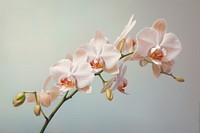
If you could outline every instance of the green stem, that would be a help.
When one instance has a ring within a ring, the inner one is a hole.
[[[44,133],[45,130],[51,120],[54,116],[58,110],[62,105],[64,102],[72,98],[78,91],[79,90],[76,90],[67,97],[69,91],[68,90],[63,98],[53,111],[50,115],[46,120],[40,132],[40,133]]]
[[[171,73],[166,73],[162,71],[161,73],[172,77],[172,78],[176,79],[176,77]]]
[[[130,55],[134,53],[135,52],[133,52],[129,53],[124,55],[125,54],[121,54],[121,56],[119,60],[123,59],[125,57]]]

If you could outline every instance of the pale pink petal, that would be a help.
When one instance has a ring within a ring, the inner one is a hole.
[[[77,81],[77,84],[78,88],[83,88],[91,84],[94,78],[94,74],[92,73],[92,69],[90,65],[91,64],[84,62],[86,63],[81,63],[78,67],[76,71],[73,75]]]
[[[122,73],[121,72],[121,77],[124,77],[127,70],[127,66],[123,66]]]
[[[132,59],[133,60],[143,60],[145,57],[142,56],[136,52],[134,54],[133,52]]]
[[[165,34],[164,38],[161,44],[159,45],[162,47],[166,49],[167,53],[167,55],[163,58],[163,62],[167,62],[172,60],[175,59],[176,56],[180,53],[182,48],[180,40],[179,40],[175,34],[171,33],[166,33],[168,34]]]
[[[51,81],[52,77],[51,76],[47,77],[47,79],[45,81],[43,88],[44,91],[46,91],[47,86],[50,81]]]
[[[35,96],[34,94],[29,94],[27,97],[27,102],[35,102],[36,101]]]
[[[153,59],[151,59],[152,62],[157,65],[161,65],[163,63],[159,60]]]
[[[51,102],[49,94],[42,92],[39,93],[39,94],[41,105],[45,106],[46,107],[50,106]]]
[[[122,32],[119,37],[118,36],[114,43],[116,46],[119,45],[120,41],[122,41],[122,38],[123,40],[130,31],[131,31],[134,26],[136,22],[135,19],[133,22],[133,19],[134,15],[132,15],[128,23],[124,28]]]
[[[77,85],[77,90],[84,93],[91,93],[92,91],[92,87],[93,86],[89,85],[83,88],[78,88],[78,87]]]
[[[124,46],[126,51],[130,53],[133,51],[133,41],[131,37],[128,37],[125,42],[125,45]]]
[[[157,40],[158,33],[155,29],[151,28],[143,28],[137,35],[136,40],[137,38],[136,43],[137,43],[136,52],[140,55],[144,57],[146,57],[147,56],[149,52],[152,47],[156,47],[158,43]]]
[[[62,94],[62,93],[58,87],[54,86],[52,86],[48,92],[47,90],[47,94],[49,94],[50,98],[51,103],[52,102],[56,99],[60,97]]]
[[[163,62],[162,65],[163,72],[168,73],[170,73],[175,63],[175,60],[174,60],[167,62]]]
[[[60,78],[62,75],[66,75],[70,74],[70,71],[72,66],[72,62],[68,59],[65,59],[61,60],[55,65],[51,67],[50,68],[50,74],[53,79],[58,82]]]
[[[85,44],[81,46],[82,49],[83,47],[86,51],[89,58],[89,60],[91,60],[95,58],[96,56],[96,51],[94,46],[89,44]]]
[[[111,89],[111,87],[115,79],[115,77],[113,77],[113,78],[109,80],[107,84],[102,88],[101,93],[104,93],[107,89]]]
[[[86,51],[82,48],[78,48],[75,52],[73,56],[73,68],[72,72],[76,70],[80,63],[88,61],[87,60],[87,56]]]
[[[158,41],[159,45],[162,41],[165,33],[166,33],[167,29],[167,24],[166,20],[161,18],[162,19],[158,19],[153,23],[152,27],[157,30],[159,34],[157,40],[158,38]]]
[[[152,66],[153,73],[155,77],[159,77],[160,75],[161,70],[161,66],[159,65],[157,65],[153,63]]]
[[[62,85],[64,86],[59,86],[60,91],[62,92],[66,92],[73,89],[73,87],[66,86]]]
[[[104,67],[103,65],[103,70],[108,73],[113,74],[118,74],[119,73],[119,69],[118,65],[115,65],[114,67],[110,69],[106,69],[105,65]]]
[[[95,48],[97,55],[100,55],[102,48],[104,45],[105,44],[107,43],[105,38],[103,34],[101,32],[97,31],[96,30],[94,37],[94,44],[93,44]]]
[[[100,56],[103,58],[105,65],[106,69],[110,69],[114,67],[117,63],[121,55],[119,51],[118,51],[114,45],[109,44],[105,44],[103,48],[102,53]]]

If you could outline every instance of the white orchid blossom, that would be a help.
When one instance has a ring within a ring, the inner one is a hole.
[[[114,45],[110,44],[107,43],[106,39],[103,35],[102,33],[97,31],[98,32],[95,32],[94,38],[88,43],[82,46],[87,52],[89,59],[88,57],[88,62],[89,62],[94,71],[104,70],[106,72],[110,73],[115,74],[119,72],[117,64],[120,57],[121,56],[119,51],[118,51]]]
[[[159,19],[154,22],[152,27],[147,27],[142,29],[137,35],[136,40],[137,46],[133,58],[137,60],[143,60],[141,64],[147,65],[146,64],[148,63],[145,62],[149,61],[153,62],[152,68],[153,72],[156,77],[159,77],[161,71],[163,71],[169,73],[174,65],[174,61],[176,57],[180,52],[182,48],[180,40],[177,37],[174,33],[166,33],[167,29],[167,24],[165,20],[163,19]]]
[[[111,89],[111,91],[113,91],[117,89],[119,91],[124,94],[129,94],[127,93],[126,93],[124,88],[127,86],[128,82],[126,78],[124,78],[127,68],[127,66],[124,66],[122,63],[119,68],[119,73],[114,76],[111,80],[110,79],[104,88],[103,88],[101,92],[105,92],[107,89]]]
[[[87,55],[85,50],[81,48],[80,48],[76,50],[73,56],[68,55],[66,59],[63,59],[59,61],[54,65],[51,67],[50,68],[50,74],[52,78],[56,81],[57,85],[58,86],[60,87],[63,92],[73,89],[75,86],[76,88],[76,89],[82,92],[90,93],[92,88],[91,87],[90,83],[91,84],[94,78],[94,73],[93,75],[92,70],[90,65],[87,61]]]
[[[136,23],[136,20],[133,20],[134,15],[133,14],[129,20],[128,24],[126,25],[125,26],[119,37],[117,37],[117,38],[114,42],[114,43],[116,46],[119,51],[120,49],[121,45],[121,41],[122,43],[123,39],[126,39],[127,36],[130,31],[132,30]],[[123,50],[127,50],[125,51],[130,52],[131,49],[132,51],[133,46],[133,42],[131,38],[132,37],[128,37],[127,40],[125,40],[124,45],[124,46]]]
[[[54,86],[53,86],[49,89],[47,89],[47,85],[48,83],[51,79],[51,77],[48,77],[44,85],[44,87],[41,91],[41,92],[36,93],[38,102],[43,106],[47,107],[50,106],[53,101],[58,98],[62,95],[62,93],[59,89],[58,87]],[[36,102],[35,94],[29,94],[28,98],[27,96],[27,101],[30,102]]]

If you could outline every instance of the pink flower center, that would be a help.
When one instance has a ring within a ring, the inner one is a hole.
[[[162,60],[166,55],[166,50],[163,48],[152,48],[150,51],[150,58],[157,60],[162,61]]]
[[[70,76],[72,77],[68,77],[62,78],[60,80],[61,85],[64,86],[73,88],[75,85],[75,81],[74,77]]]
[[[96,58],[98,59],[95,59],[91,61],[90,62],[91,67],[94,69],[104,68],[103,67],[103,60],[100,58]]]

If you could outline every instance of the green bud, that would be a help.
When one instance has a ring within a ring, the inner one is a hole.
[[[110,101],[112,101],[113,97],[113,94],[111,90],[109,89],[107,89],[106,92],[106,98]]]
[[[25,95],[25,93],[21,92],[17,94],[14,98],[12,104],[13,102],[14,107],[15,107],[19,106],[23,104],[26,98]]]
[[[179,82],[184,82],[185,80],[181,77],[178,76],[174,78]]]
[[[25,98],[25,93],[23,92],[21,92],[17,94],[16,99],[17,100],[19,100],[23,98],[24,96]]]
[[[35,105],[34,110],[34,114],[37,116],[39,116],[41,111],[41,106],[39,105]]]

